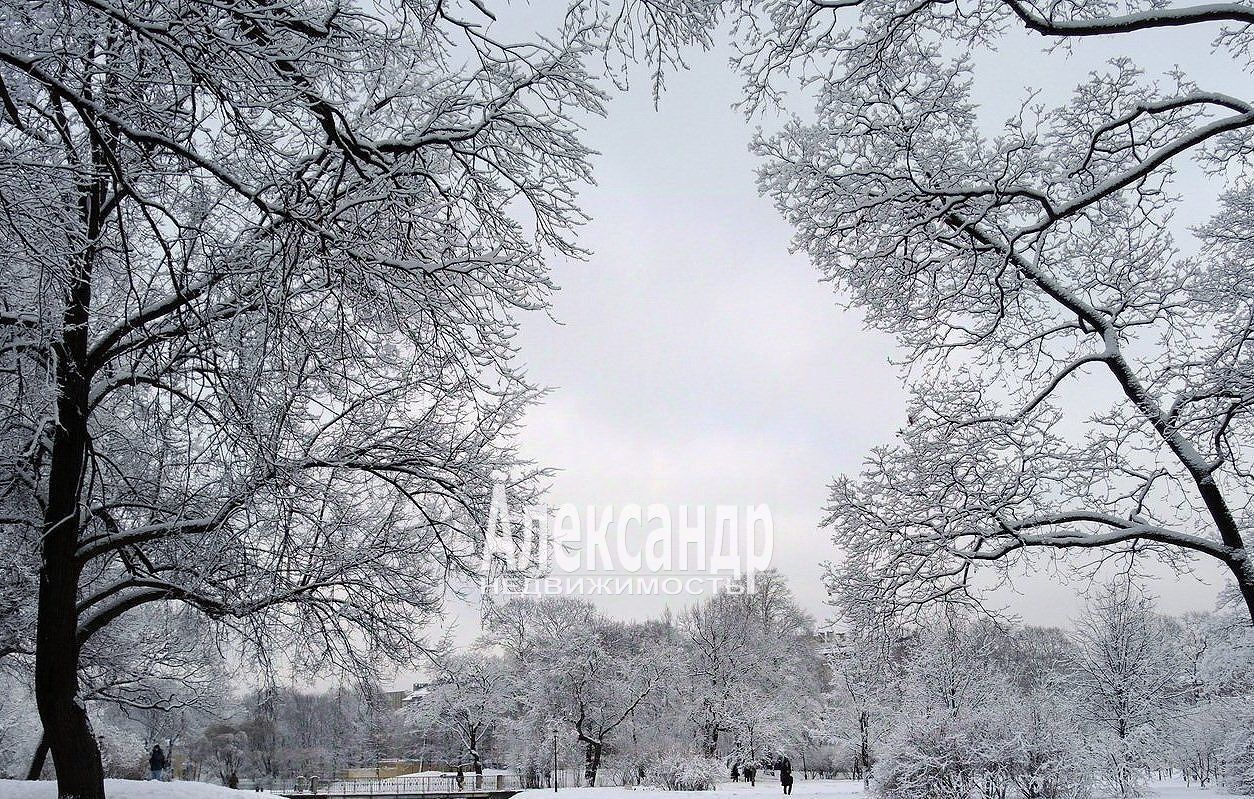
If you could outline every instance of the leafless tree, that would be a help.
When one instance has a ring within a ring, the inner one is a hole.
[[[543,604],[567,606],[565,611],[556,611],[548,617],[581,617],[584,623],[535,640],[531,659],[518,664],[524,675],[526,712],[534,721],[555,720],[583,751],[583,780],[586,786],[595,786],[605,750],[636,710],[674,685],[676,655],[669,641],[648,636],[644,627],[615,622],[598,614],[583,616],[579,609],[590,607],[583,602],[564,600],[549,600]]]
[[[512,712],[517,710],[518,687],[514,678],[500,659],[472,652],[451,655],[441,660],[439,675],[408,716],[418,726],[427,728],[438,727],[451,731],[471,758],[472,767],[477,773],[481,770],[483,759],[482,748],[489,733]]]
[[[490,606],[485,622],[484,643],[500,647],[509,657],[520,663],[530,662],[541,647],[550,646],[568,632],[591,628],[600,617],[593,603],[572,598],[532,597],[511,597],[508,601]]]
[[[817,102],[815,115],[759,140],[760,184],[796,230],[796,243],[875,328],[895,334],[904,349],[913,396],[907,425],[897,442],[875,450],[861,476],[839,478],[832,488],[829,525],[848,556],[837,577],[848,598],[872,612],[910,612],[936,599],[969,601],[972,566],[991,565],[1002,575],[1035,552],[1085,551],[1097,558],[1149,552],[1182,569],[1194,556],[1210,557],[1227,568],[1254,618],[1254,564],[1248,546],[1253,380],[1248,346],[1254,331],[1250,273],[1254,195],[1248,175],[1254,102],[1197,86],[1181,73],[1150,81],[1131,60],[1117,59],[1076,87],[1070,100],[1052,109],[1031,95],[1000,131],[979,123],[971,92],[981,50],[995,46],[1011,26],[1024,26],[1051,43],[1208,23],[1218,24],[1216,46],[1236,70],[1248,67],[1254,9],[1241,3],[1170,7],[1148,0],[1053,3],[1016,0],[768,0],[745,9],[740,63],[749,78],[748,107],[769,103],[794,76],[806,81]],[[1190,158],[1210,174],[1220,195],[1219,212],[1180,244],[1171,234],[1173,169]],[[1070,384],[1081,386],[1098,410],[1067,400]]]
[[[573,115],[601,110],[602,97],[585,70],[594,18],[576,15],[551,36],[522,41],[493,37],[488,7],[407,0],[379,3],[212,3],[195,0],[72,0],[0,5],[0,374],[0,517],[6,547],[38,551],[37,633],[33,647],[37,699],[63,795],[102,798],[100,757],[81,701],[83,651],[119,618],[148,603],[178,602],[200,611],[247,643],[265,665],[279,651],[291,667],[362,666],[380,657],[408,660],[422,648],[416,633],[452,576],[472,570],[494,480],[510,480],[514,499],[525,505],[537,489],[535,470],[515,456],[509,435],[533,392],[511,363],[514,314],[546,303],[545,252],[579,255],[570,231],[582,220],[573,193],[589,172]]]
[[[886,733],[893,713],[900,703],[904,655],[903,646],[904,633],[880,628],[859,628],[850,630],[831,648],[827,656],[832,672],[831,701],[827,709],[828,734],[831,738],[845,742],[852,750],[856,775],[861,777],[865,790],[869,790],[871,774],[878,748]]]
[[[798,607],[782,575],[772,570],[757,576],[757,592],[720,592],[683,613],[678,621],[678,636],[685,655],[687,707],[701,753],[712,758],[728,743],[725,733],[732,736],[731,744],[746,763],[781,754],[776,745],[802,738],[802,731],[816,725],[815,696],[823,690],[819,670],[821,663],[810,618]]]
[[[1133,587],[1118,581],[1103,588],[1078,620],[1076,640],[1078,644],[1071,671],[1072,686],[1079,696],[1079,713],[1097,729],[1098,750],[1104,761],[1102,771],[1121,797],[1135,796],[1149,756],[1157,752],[1170,727],[1182,714],[1182,704],[1190,688],[1185,660],[1176,647],[1176,635],[1168,621],[1153,612],[1151,601]]]

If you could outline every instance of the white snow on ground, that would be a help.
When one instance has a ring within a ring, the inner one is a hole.
[[[688,793],[663,791],[653,788],[604,787],[600,788],[565,788],[557,791],[538,789],[521,792],[515,799],[652,799],[696,799],[711,795],[707,792]],[[865,796],[861,782],[852,780],[798,780],[794,783],[793,796],[815,799],[858,799]],[[1190,787],[1177,780],[1165,780],[1150,784],[1150,795],[1156,799],[1245,799],[1212,788],[1202,789],[1195,786]],[[776,778],[759,779],[753,789],[744,783],[723,783],[718,786],[717,794],[730,799],[783,799],[782,789]]]
[[[533,789],[520,792],[514,799],[699,799],[712,796],[712,792],[672,792],[650,787],[596,787],[592,788],[562,788],[555,792],[551,789]],[[793,796],[823,799],[827,797],[862,797],[862,785],[860,781],[840,780],[797,780],[794,785]],[[721,783],[714,794],[730,799],[774,799],[783,797],[782,788],[776,779],[759,779],[755,788],[745,783]]]
[[[106,795],[110,799],[246,799],[250,796],[258,796],[252,791],[235,791],[212,784],[184,781],[162,782],[122,780],[105,780]],[[655,788],[600,787],[596,788],[567,788],[557,791],[537,789],[520,792],[517,799],[680,799],[710,796],[709,792],[684,793],[663,791]],[[856,799],[863,796],[861,782],[848,780],[797,780],[792,795],[814,799]],[[1151,794],[1158,799],[1240,799],[1220,790],[1189,787],[1178,780],[1151,784]],[[0,799],[56,799],[55,783],[51,781],[36,781],[0,780]],[[758,780],[757,786],[752,788],[743,783],[725,783],[718,786],[717,794],[727,799],[771,799],[784,796],[777,780]]]
[[[251,791],[239,791],[208,783],[189,781],[173,781],[169,782],[105,779],[105,792],[107,799],[245,799],[249,796],[258,796]],[[56,783],[50,780],[34,781],[10,780],[0,780],[0,799],[57,799]]]
[[[1195,785],[1187,786],[1179,779],[1150,783],[1153,795],[1157,799],[1243,799],[1218,788],[1200,788]]]

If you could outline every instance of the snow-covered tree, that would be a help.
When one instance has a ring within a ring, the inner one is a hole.
[[[534,659],[525,664],[532,687],[529,713],[536,718],[557,720],[583,750],[583,779],[587,786],[594,786],[607,747],[647,699],[673,687],[675,654],[668,642],[652,640],[639,634],[639,629],[598,617],[591,625],[566,631],[563,635],[541,644],[534,652]]]
[[[679,770],[707,767],[713,759],[758,763],[788,753],[797,754],[818,737],[826,676],[809,617],[801,611],[781,574],[770,572],[759,575],[757,593],[721,592],[698,603],[676,618],[625,624],[606,619],[589,603],[566,597],[515,598],[491,608],[484,642],[501,648],[524,701],[522,714],[508,722],[518,764],[532,773],[544,772],[551,762],[552,729],[557,725],[563,751],[572,741],[578,745],[586,783],[593,784],[599,771],[608,764],[628,782],[665,782]]]
[[[517,710],[519,687],[514,677],[500,659],[472,652],[452,655],[441,661],[438,674],[426,692],[407,715],[409,720],[420,727],[438,726],[453,732],[469,757],[472,770],[482,765],[483,757],[481,749],[489,733],[513,711]]]
[[[86,641],[80,654],[80,697],[92,720],[123,716],[123,720],[144,716],[154,719],[178,714],[185,710],[202,711],[217,707],[225,687],[225,667],[210,624],[202,617],[189,609],[152,604],[136,608]],[[8,670],[28,685],[33,685],[33,659],[29,648],[31,627],[24,630],[23,642],[4,659]],[[48,736],[40,735],[27,753],[26,776],[33,779],[43,772],[50,746]]]
[[[870,612],[908,613],[937,598],[968,599],[973,567],[990,566],[1004,574],[1036,553],[1153,553],[1172,566],[1207,557],[1227,570],[1254,619],[1254,560],[1247,547],[1245,507],[1254,490],[1250,469],[1254,373],[1247,351],[1254,324],[1250,253],[1254,250],[1254,184],[1249,179],[1254,100],[1208,89],[1175,72],[1155,82],[1126,57],[1092,73],[1066,101],[1028,94],[1001,128],[981,120],[973,96],[982,52],[1007,40],[1012,28],[1026,29],[1057,45],[1076,37],[1131,37],[1141,31],[1216,24],[1216,47],[1235,71],[1249,69],[1253,7],[1243,3],[1166,6],[1154,0],[1080,0],[1063,4],[1022,0],[767,0],[749,5],[739,30],[751,109],[770,101],[799,77],[815,101],[815,113],[759,140],[760,185],[796,230],[795,242],[874,328],[894,334],[904,351],[913,398],[899,441],[874,450],[862,475],[839,478],[831,490],[829,526],[845,553],[836,583]],[[1179,243],[1169,225],[1181,203],[1171,184],[1174,169],[1190,159],[1211,176],[1219,212]]]
[[[814,640],[812,621],[798,608],[783,577],[772,570],[759,575],[757,592],[720,592],[686,611],[678,621],[678,636],[686,658],[686,692],[691,722],[704,756],[719,755],[723,733],[730,733],[735,756],[747,762],[780,755],[778,745],[803,739],[804,731],[817,725],[819,708],[817,701],[823,691],[822,660]],[[775,708],[761,708],[761,702],[775,704]]]
[[[1199,782],[1205,779],[1208,770],[1221,777],[1227,788],[1240,793],[1254,795],[1254,688],[1254,630],[1245,621],[1241,597],[1233,590],[1224,593],[1215,612],[1186,619],[1189,662],[1189,704],[1176,735],[1176,750],[1182,762]]]
[[[55,4],[0,3],[0,261],[0,521],[8,548],[34,547],[38,555],[37,635],[33,639],[36,693],[64,795],[101,797],[100,756],[80,699],[83,648],[121,616],[146,603],[180,602],[297,667],[367,667],[369,658],[411,659],[422,645],[416,631],[437,605],[447,578],[472,569],[495,479],[511,479],[512,500],[527,505],[537,487],[530,468],[516,459],[508,436],[532,393],[510,364],[515,314],[546,302],[545,252],[579,255],[570,232],[582,219],[573,196],[589,169],[572,115],[601,110],[602,97],[582,65],[599,18],[592,12],[570,15],[560,29],[527,39],[496,38],[479,23],[496,17],[480,2],[81,2]]]
[[[193,742],[191,748],[191,755],[212,772],[221,785],[227,785],[232,773],[236,773],[245,765],[248,747],[247,733],[236,725],[220,722],[211,725],[204,730],[200,738]]]
[[[1079,697],[1080,712],[1098,733],[1097,741],[1102,759],[1102,772],[1122,798],[1137,795],[1146,767],[1164,754],[1170,742],[1170,730],[1180,716],[1189,685],[1170,623],[1153,611],[1151,600],[1126,581],[1116,581],[1102,588],[1077,621],[1077,648],[1072,666],[1070,684]]]
[[[1227,734],[1221,754],[1225,764],[1226,773],[1224,778],[1226,786],[1235,792],[1247,795],[1254,795],[1254,702],[1248,698],[1243,702],[1234,704],[1225,719]]]
[[[750,685],[733,697],[730,707],[729,727],[733,735],[733,747],[728,759],[742,763],[773,761],[782,756],[790,754],[795,757],[798,752],[805,750],[820,722],[822,711],[822,705],[817,683],[811,682],[807,685],[781,680],[759,685]],[[801,769],[799,760],[795,767]]]
[[[888,799],[966,799],[973,796],[992,798],[1085,797],[1092,783],[1092,769],[1078,719],[1056,681],[1026,688],[1015,683],[1012,672],[1004,667],[1004,654],[1013,650],[1014,640],[1001,626],[965,621],[951,614],[933,620],[920,634],[905,670],[901,711],[896,715],[874,772],[877,791]]]
[[[840,742],[851,754],[855,773],[862,778],[865,788],[869,788],[871,773],[879,748],[900,704],[902,685],[903,648],[902,633],[892,632],[877,626],[848,630],[828,656],[833,677],[829,700],[825,708],[826,734],[830,739]]]
[[[519,663],[528,663],[539,649],[550,646],[571,632],[590,628],[596,624],[601,615],[591,603],[566,597],[513,597],[509,601],[490,606],[485,617],[484,641],[499,647],[510,657]]]
[[[1221,772],[1224,758],[1224,750],[1232,720],[1238,717],[1226,703],[1218,700],[1205,700],[1191,703],[1186,707],[1182,708],[1178,719],[1171,729],[1171,748],[1173,764],[1179,767],[1186,784],[1195,783],[1202,788],[1210,785]]]

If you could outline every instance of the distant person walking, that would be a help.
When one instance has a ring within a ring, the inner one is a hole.
[[[167,766],[167,759],[164,752],[159,745],[155,745],[151,751],[149,761],[151,776],[151,780],[162,781],[164,778],[164,773]]]
[[[757,768],[756,764],[751,763],[745,765],[743,769],[743,773],[746,780],[752,787],[756,785],[755,781]]]
[[[740,772],[740,767],[739,762],[735,762],[737,763],[733,763],[731,770],[731,778],[733,782],[739,782]]]
[[[236,771],[232,770],[229,775],[227,783],[227,787],[231,789],[238,789],[239,781],[238,775]]]
[[[792,791],[793,783],[792,767],[789,758],[786,756],[779,761],[779,771],[781,784],[785,795],[791,795]]]

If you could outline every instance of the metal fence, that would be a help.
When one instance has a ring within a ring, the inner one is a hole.
[[[469,772],[460,782],[455,775],[404,776],[381,779],[330,780],[313,777],[304,777],[258,786],[270,792],[291,796],[353,797],[468,796],[524,789],[522,778],[516,774],[500,774],[478,775]]]

